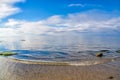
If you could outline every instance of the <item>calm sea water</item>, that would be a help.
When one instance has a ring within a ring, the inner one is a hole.
[[[117,52],[115,51],[120,49],[120,36],[103,36],[93,35],[95,36],[89,35],[71,35],[53,36],[35,36],[34,34],[34,36],[10,37],[0,37],[0,52],[7,51],[17,52],[19,54],[12,56],[9,57],[12,58],[28,60],[45,61],[75,61],[87,59],[88,60],[96,59],[95,54],[101,50],[109,50],[109,52],[105,53],[103,57],[104,58],[111,58],[120,57],[120,54],[116,53]]]

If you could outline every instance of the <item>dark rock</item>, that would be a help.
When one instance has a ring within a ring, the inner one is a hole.
[[[20,41],[24,41],[26,40],[22,40]]]
[[[78,53],[83,53],[80,51],[78,51]]]
[[[96,55],[96,57],[102,57],[103,55],[103,53],[102,52],[98,52]]]
[[[109,77],[107,78],[109,79],[113,79],[115,77],[111,76]]]

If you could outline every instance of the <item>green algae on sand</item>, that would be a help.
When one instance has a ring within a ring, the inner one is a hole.
[[[12,52],[1,52],[0,55],[3,56],[9,56],[16,55],[18,53]]]

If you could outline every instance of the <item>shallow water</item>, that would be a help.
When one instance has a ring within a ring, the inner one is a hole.
[[[115,58],[119,58],[120,56],[120,54],[116,53],[117,52],[115,51],[120,49],[120,37],[118,36],[112,36],[108,35],[110,36],[93,35],[95,36],[89,35],[72,35],[52,36],[37,36],[33,35],[35,36],[31,36],[7,37],[0,37],[0,52],[7,51],[17,52],[17,55],[11,56],[9,56],[9,58],[13,58],[23,60],[43,61],[68,61],[72,62],[83,61],[88,61],[101,60],[98,58],[96,58],[95,54],[101,50],[109,50],[109,52],[105,52],[103,58],[101,59],[111,59],[111,60]]]

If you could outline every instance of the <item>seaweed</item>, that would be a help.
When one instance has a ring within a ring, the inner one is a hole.
[[[0,54],[2,56],[9,56],[16,55],[18,53],[12,52],[3,52],[1,53]]]
[[[109,52],[109,50],[100,50],[100,52]]]
[[[120,53],[120,50],[115,51],[118,53]]]

